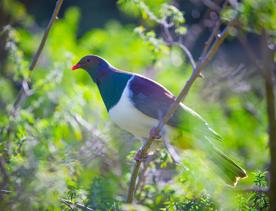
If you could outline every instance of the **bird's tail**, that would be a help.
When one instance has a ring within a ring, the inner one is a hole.
[[[209,127],[207,123],[204,125],[206,126],[204,130],[202,135],[204,143],[202,143],[202,145],[205,149],[203,150],[206,152],[207,156],[209,159],[214,165],[216,171],[222,178],[226,183],[232,186],[236,186],[236,185],[240,179],[248,177],[247,176],[246,171],[237,164],[229,157],[217,148],[214,144],[218,144],[221,143],[222,139],[213,129]]]
[[[226,183],[232,186],[236,186],[237,182],[241,179],[247,177],[246,171],[243,169],[238,165],[230,158],[221,152],[220,150],[213,146],[209,146],[210,150],[210,152],[208,149],[208,156],[214,165],[217,172],[222,178]]]

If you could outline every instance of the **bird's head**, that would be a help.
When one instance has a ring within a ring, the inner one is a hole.
[[[72,66],[72,68],[70,69],[75,70],[81,68],[85,70],[90,73],[92,73],[101,68],[105,68],[110,66],[109,63],[100,57],[95,55],[87,55],[80,59],[80,60],[76,65]]]

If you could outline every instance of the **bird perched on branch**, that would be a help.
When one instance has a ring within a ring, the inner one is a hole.
[[[167,111],[171,104],[175,101],[176,97],[160,84],[150,79],[137,74],[130,73],[119,70],[114,67],[101,57],[93,55],[89,55],[84,57],[75,65],[71,68],[74,70],[81,68],[87,71],[91,78],[97,85],[106,108],[112,120],[120,127],[138,137],[143,138],[147,138],[155,126],[157,126],[158,122]],[[179,107],[169,120],[161,132],[161,137],[178,137],[174,143],[181,142],[175,145],[183,146],[188,145],[203,150],[208,158],[215,164],[216,168],[226,183],[235,186],[239,179],[246,177],[246,172],[233,161],[223,153],[215,146],[217,141],[222,139],[214,130],[210,128],[207,122],[197,113],[188,107],[181,103]]]

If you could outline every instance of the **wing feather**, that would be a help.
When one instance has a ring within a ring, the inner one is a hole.
[[[131,95],[130,97],[134,105],[138,110],[147,115],[151,117],[159,120],[167,111],[172,103],[175,102],[176,98],[173,94],[164,87],[156,82],[139,75],[135,75],[128,85],[131,91]],[[182,104],[180,106],[168,122],[168,126],[169,125],[173,127],[179,128],[187,132],[194,132],[200,135],[212,135],[216,139],[220,139],[219,135],[215,131],[209,127],[207,122],[197,113],[190,108]]]

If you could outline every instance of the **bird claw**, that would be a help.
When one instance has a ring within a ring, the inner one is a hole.
[[[155,139],[153,140],[157,139],[161,139],[161,134],[160,136],[159,129],[157,127],[153,127],[153,129],[152,127],[149,134],[150,138],[151,139]]]
[[[143,158],[142,151],[143,150],[139,149],[136,154],[134,159],[137,161],[141,162],[146,160],[147,159],[147,155],[145,158],[144,156]]]

